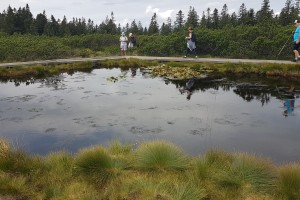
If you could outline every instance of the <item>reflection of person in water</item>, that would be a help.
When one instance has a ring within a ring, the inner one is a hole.
[[[131,77],[135,77],[136,75],[136,73],[137,69],[135,68],[131,68]]]
[[[289,114],[290,115],[293,113],[295,105],[295,98],[287,98],[285,101],[284,105],[286,109],[284,110],[283,114],[286,118]]]
[[[287,116],[292,114],[294,110],[295,106],[295,101],[294,88],[292,85],[288,91],[287,90],[288,95],[286,97],[284,104],[285,109],[283,113],[283,114],[286,118]]]
[[[180,88],[179,90],[181,94],[185,93],[186,91],[187,95],[187,100],[190,100],[193,93],[194,83],[195,85],[196,79],[194,76],[193,78],[189,79],[189,81],[185,84],[187,85],[183,88]]]

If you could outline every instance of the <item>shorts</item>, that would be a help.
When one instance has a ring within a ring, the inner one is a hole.
[[[127,43],[122,43],[121,42],[120,47],[122,51],[126,51],[127,49]]]
[[[298,50],[300,46],[300,41],[297,45],[295,41],[294,43],[293,50]]]

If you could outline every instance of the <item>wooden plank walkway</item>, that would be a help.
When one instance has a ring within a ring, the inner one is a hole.
[[[48,60],[34,61],[20,62],[6,63],[2,63],[0,64],[0,68],[14,67],[19,66],[27,66],[41,64],[41,65],[58,64],[63,64],[79,62],[93,62],[109,60],[115,60],[128,59],[132,58],[137,59],[150,61],[169,62],[183,62],[206,63],[244,63],[261,64],[265,63],[280,64],[297,64],[290,61],[278,60],[267,60],[245,59],[237,59],[215,58],[193,58],[171,57],[161,57],[139,56],[113,56],[111,57],[105,57],[85,58],[81,58],[59,59]]]

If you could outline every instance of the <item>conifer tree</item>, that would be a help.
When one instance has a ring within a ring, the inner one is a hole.
[[[265,24],[266,23],[270,23],[273,19],[273,10],[270,9],[270,1],[268,0],[263,0],[263,2],[261,8],[257,13],[256,15],[257,17],[258,22],[261,23]]]
[[[155,34],[159,33],[159,26],[157,20],[157,15],[158,14],[154,13],[151,19],[151,20],[148,30],[148,34]]]
[[[138,27],[135,21],[136,20],[133,20],[130,26],[129,31],[130,32],[136,34],[137,34],[139,30],[138,31]]]
[[[4,32],[10,35],[14,33],[15,29],[14,24],[15,26],[15,9],[12,9],[10,5],[9,6],[7,9],[6,15],[4,23]]]
[[[207,22],[205,14],[205,12],[203,11],[200,23],[200,27],[203,28],[207,27]]]
[[[230,17],[228,13],[228,9],[227,4],[224,4],[221,12],[220,21],[220,26],[221,28],[224,27],[230,23]]]
[[[163,35],[167,35],[171,34],[172,30],[172,26],[171,23],[172,25],[171,19],[172,18],[168,17],[167,22],[162,24],[160,31],[160,34]]]
[[[244,25],[247,23],[247,12],[248,12],[246,7],[244,3],[243,2],[239,9],[238,18],[238,23]]]
[[[139,35],[143,34],[144,30],[143,26],[142,25],[141,21],[139,21],[138,24],[138,30],[137,34],[141,34]]]
[[[174,31],[176,31],[181,30],[184,26],[185,22],[184,19],[184,15],[182,11],[180,9],[179,11],[176,15],[176,19],[174,23]]]
[[[188,14],[188,17],[186,23],[186,27],[190,27],[190,26],[194,28],[195,28],[199,26],[199,17],[194,7],[190,7]]]
[[[218,9],[215,8],[213,12],[212,21],[212,28],[216,28],[215,29],[219,28],[219,18]]]
[[[44,13],[41,13],[36,16],[35,25],[36,32],[39,36],[40,35],[44,34],[45,27],[47,23],[47,19],[45,11],[42,12]]]

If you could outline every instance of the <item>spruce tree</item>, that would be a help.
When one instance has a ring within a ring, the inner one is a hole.
[[[184,15],[182,11],[180,9],[179,11],[176,15],[176,19],[174,23],[174,31],[178,31],[182,29],[183,28],[185,23],[184,19]]]
[[[154,13],[151,19],[151,20],[148,30],[148,34],[155,34],[159,33],[159,26],[157,20],[157,15],[158,14]]]
[[[185,25],[187,26],[185,27],[190,27],[190,26],[194,28],[198,27],[199,25],[199,17],[194,7],[190,7],[188,14],[188,17]]]
[[[220,22],[220,26],[221,28],[224,27],[230,23],[230,17],[228,13],[228,9],[227,4],[224,4],[221,12]]]
[[[47,25],[47,19],[45,11],[43,11],[43,13],[38,14],[36,17],[35,24],[36,32],[39,36],[40,35],[44,34],[46,23]]]
[[[219,18],[218,9],[215,8],[213,12],[212,21],[212,28],[216,28],[215,29],[219,28]]]
[[[257,15],[256,13],[258,23],[266,24],[272,22],[273,18],[273,10],[270,9],[270,1],[268,0],[263,0],[263,2],[261,8],[257,13]]]

